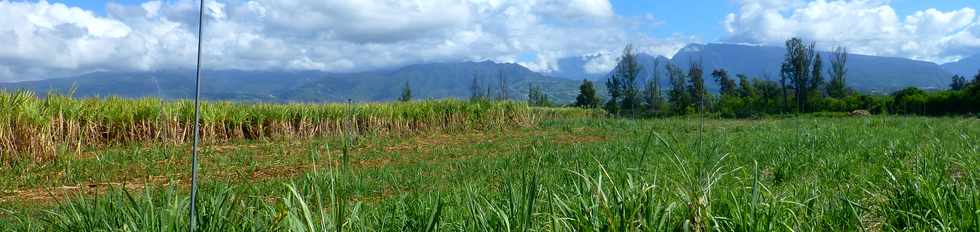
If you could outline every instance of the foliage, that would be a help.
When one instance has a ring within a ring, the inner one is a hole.
[[[785,60],[783,64],[785,77],[793,87],[794,96],[796,100],[796,110],[799,112],[810,112],[807,108],[809,102],[810,93],[815,91],[814,87],[815,79],[814,73],[819,73],[821,70],[814,70],[816,61],[819,57],[815,50],[815,42],[809,45],[805,45],[802,39],[797,38],[793,38],[786,41],[786,47],[787,51]]]
[[[964,89],[968,84],[965,78],[965,77],[958,75],[954,75],[951,80],[950,89],[954,91],[958,91]]]
[[[529,90],[528,97],[528,104],[531,106],[538,106],[542,107],[553,106],[553,104],[550,100],[548,95],[538,86],[531,86]]]
[[[637,60],[637,55],[631,45],[627,45],[624,49],[619,61],[613,74],[607,81],[607,88],[610,94],[610,98],[606,108],[610,112],[616,114],[624,112],[635,112],[641,110],[642,106],[642,102],[640,94],[638,79],[642,68]]]
[[[429,131],[493,128],[528,125],[538,118],[541,111],[521,102],[499,101],[484,101],[470,102],[455,100],[437,100],[400,103],[334,104],[260,104],[221,102],[205,102],[202,106],[202,142],[215,143],[236,140],[294,139],[350,132],[388,134],[418,133]],[[188,141],[193,122],[193,104],[189,101],[168,101],[150,98],[138,99],[100,98],[76,99],[52,94],[42,99],[29,92],[0,92],[0,166],[24,160],[44,161],[57,159],[58,150],[80,151],[86,147],[151,141],[178,144]],[[534,106],[550,104],[546,96],[541,94]]]
[[[574,106],[578,107],[589,108],[594,108],[598,107],[601,101],[599,99],[593,84],[590,80],[583,80],[580,88],[580,92],[576,99]]]
[[[200,191],[199,231],[937,231],[977,231],[980,227],[980,193],[978,177],[975,136],[980,128],[976,119],[879,116],[860,118],[844,118],[831,115],[816,115],[793,118],[757,120],[707,120],[704,125],[684,117],[649,120],[624,120],[613,118],[562,118],[542,122],[529,129],[481,132],[470,140],[408,151],[390,150],[392,140],[415,146],[421,137],[394,138],[385,136],[366,141],[348,164],[339,157],[317,152],[324,145],[310,142],[309,158],[296,160],[299,174],[272,180],[225,180],[213,175]],[[122,186],[102,193],[81,194],[66,202],[16,207],[0,204],[0,231],[185,231],[188,194],[178,186],[149,185],[132,191]],[[123,171],[146,165],[172,163],[168,154],[140,157],[124,152],[111,157],[99,152],[104,159],[99,166]],[[226,172],[242,166],[232,160],[216,164]],[[208,155],[211,163],[244,151]],[[465,137],[459,133],[435,136],[439,139]],[[308,141],[294,141],[280,146],[292,147]],[[76,164],[62,170],[92,168]],[[386,160],[385,165],[369,165],[372,160]],[[127,157],[138,163],[116,163]],[[244,150],[264,157],[264,151]],[[580,140],[594,137],[610,138],[602,140]]]
[[[702,65],[699,61],[692,61],[687,74],[688,76],[689,85],[687,86],[687,90],[690,97],[691,103],[695,104],[698,108],[698,111],[704,111],[706,106],[709,95],[705,87],[704,76],[703,78],[704,73]]]
[[[888,106],[890,112],[901,114],[933,115],[937,116],[941,115],[962,114],[975,114],[980,113],[980,84],[972,83],[959,90],[955,90],[943,91],[931,93],[912,87],[898,91],[892,94],[892,100]]]
[[[738,94],[737,91],[738,86],[734,79],[729,78],[728,72],[723,69],[718,69],[713,71],[711,75],[715,78],[715,81],[719,84],[720,88],[720,95],[725,96],[734,96]]]
[[[681,68],[670,62],[667,66],[668,78],[672,87],[668,93],[668,97],[673,114],[682,114],[686,113],[686,109],[692,104],[691,96],[687,94],[686,89],[687,75]]]
[[[398,100],[402,102],[407,102],[412,100],[412,92],[410,84],[407,81],[406,83],[401,94],[401,95]]]
[[[655,58],[652,70],[652,77],[647,81],[643,92],[644,104],[648,114],[661,114],[665,112],[667,107],[666,101],[663,96],[661,84],[661,61]]]
[[[846,76],[848,71],[846,66],[848,55],[847,49],[844,47],[836,47],[832,55],[830,74],[830,81],[827,87],[827,94],[831,97],[840,99],[846,97],[849,91],[846,86]]]

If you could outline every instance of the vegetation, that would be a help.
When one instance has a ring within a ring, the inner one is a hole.
[[[410,84],[407,82],[406,82],[401,95],[398,100],[402,102],[407,102],[412,100],[412,92]]]
[[[827,87],[827,92],[830,97],[839,99],[847,96],[850,91],[846,85],[846,80],[847,70],[846,66],[848,54],[847,49],[843,47],[836,47],[832,55],[830,74],[830,82]]]
[[[551,112],[577,111],[573,109],[536,110],[522,103],[503,101],[483,101],[471,103],[457,100],[441,100],[398,103],[377,103],[350,105],[340,104],[256,104],[221,102],[203,103],[201,134],[205,144],[242,140],[281,139],[298,139],[352,132],[384,134],[405,134],[438,131],[454,131],[477,128],[499,128],[529,125],[544,117],[559,116]],[[51,95],[43,99],[36,98],[31,92],[0,92],[0,166],[23,160],[43,161],[56,159],[60,152],[80,153],[87,146],[156,142],[180,144],[190,140],[193,123],[193,104],[188,101],[167,101],[149,98],[129,100],[119,98],[97,99],[73,99],[65,96]]]
[[[588,80],[583,80],[580,88],[580,92],[576,99],[574,106],[578,107],[589,108],[595,108],[599,106],[601,101],[598,96],[592,82]]]
[[[626,47],[615,72],[605,83],[610,96],[603,110],[548,107],[554,103],[540,86],[528,85],[528,103],[510,101],[507,80],[499,73],[499,94],[473,79],[470,100],[412,101],[412,87],[406,82],[400,102],[361,104],[255,104],[212,102],[203,104],[203,186],[196,219],[202,231],[831,231],[980,231],[980,156],[980,120],[972,117],[852,116],[833,112],[868,110],[877,113],[939,115],[976,113],[980,106],[980,73],[969,83],[957,75],[950,91],[928,92],[910,87],[887,96],[860,95],[846,87],[847,49],[838,48],[830,60],[829,83],[824,82],[823,58],[801,39],[789,39],[779,82],[718,69],[709,73],[720,88],[716,96],[709,92],[700,61],[685,68],[665,63],[669,91],[660,89],[660,62],[654,64],[651,80],[640,81],[641,66],[631,45]],[[38,98],[31,92],[0,93],[0,231],[174,231],[186,229],[188,211],[186,157],[192,110],[190,102],[155,99],[77,99],[56,95]],[[585,80],[575,106],[594,109],[601,103],[592,82]],[[677,116],[651,119],[606,117],[606,112],[622,116]],[[769,118],[764,115],[797,112],[797,117]],[[700,120],[685,116],[697,112]]]
[[[666,107],[666,101],[662,94],[662,89],[660,85],[661,76],[660,69],[661,64],[659,59],[654,61],[654,65],[651,79],[647,81],[643,94],[644,99],[644,103],[647,109],[646,113],[651,114],[662,114]]]
[[[533,106],[546,107],[555,105],[551,101],[547,94],[538,86],[530,86],[528,94],[528,105]]]
[[[637,55],[631,45],[627,45],[622,54],[620,61],[616,67],[612,76],[607,80],[606,87],[609,92],[610,98],[605,107],[607,111],[613,114],[620,114],[625,112],[630,113],[634,113],[642,108],[642,103],[638,81],[640,70],[642,69],[637,60]]]
[[[202,156],[204,184],[199,204],[200,231],[333,231],[337,230],[406,231],[799,231],[974,231],[980,228],[980,194],[977,150],[980,123],[977,119],[901,117],[830,118],[806,116],[795,118],[759,120],[707,120],[702,124],[684,117],[648,120],[567,118],[544,121],[528,128],[394,137],[366,135],[346,155],[333,147],[346,139],[328,137],[285,144],[281,142],[232,144],[232,149],[210,146]],[[27,231],[98,231],[102,230],[171,231],[186,229],[187,197],[183,158],[184,148],[103,148],[93,157],[59,161],[48,166],[26,166],[1,172],[8,187],[46,185],[57,191],[64,185],[92,186],[90,179],[121,183],[147,183],[142,185],[121,184],[97,194],[80,192],[69,201],[41,201],[26,197],[0,203],[0,230]],[[47,182],[30,180],[63,172],[67,175]],[[173,182],[157,183],[153,177],[162,173]],[[30,191],[12,191],[15,197]],[[142,167],[148,172],[130,171]]]
[[[930,115],[968,115],[980,112],[980,81],[967,82],[964,77],[954,75],[950,91],[927,92],[912,87],[889,95],[870,95],[856,92],[846,85],[848,69],[847,65],[848,53],[846,48],[838,47],[831,53],[830,67],[825,70],[822,57],[816,52],[814,43],[806,44],[802,39],[792,38],[786,42],[786,55],[781,67],[779,82],[772,81],[766,76],[754,78],[744,74],[736,74],[737,81],[724,69],[713,70],[710,74],[719,88],[716,96],[707,90],[704,78],[705,72],[699,61],[692,61],[686,71],[671,62],[665,65],[667,80],[670,84],[665,100],[660,85],[660,64],[654,62],[653,75],[643,86],[643,90],[639,90],[637,77],[643,68],[636,61],[637,57],[630,45],[626,47],[616,68],[606,84],[610,98],[603,107],[610,113],[622,116],[659,116],[682,115],[697,113],[712,113],[731,118],[763,117],[767,115],[793,113],[866,111],[872,113],[888,113]],[[584,83],[580,95],[585,97],[591,89],[584,88]],[[829,73],[829,82],[824,79],[824,73]],[[575,104],[581,108],[588,105]]]

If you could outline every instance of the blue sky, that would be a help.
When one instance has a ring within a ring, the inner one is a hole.
[[[395,67],[417,63],[491,60],[518,63],[536,71],[547,72],[559,70],[558,59],[570,57],[588,57],[586,71],[600,73],[613,69],[617,53],[629,42],[642,53],[669,57],[688,44],[717,42],[779,46],[787,39],[797,37],[816,42],[820,50],[845,45],[852,53],[906,58],[941,63],[951,62],[976,54],[980,49],[980,19],[977,12],[978,0],[785,0],[492,0],[208,0],[208,15],[205,40],[205,61],[212,68],[256,70],[276,69],[345,72]],[[118,0],[104,1],[82,0],[14,1],[0,0],[0,22],[0,43],[10,45],[0,51],[0,81],[21,80],[25,77],[56,76],[96,70],[146,70],[188,68],[186,60],[194,58],[196,39],[196,0]]]

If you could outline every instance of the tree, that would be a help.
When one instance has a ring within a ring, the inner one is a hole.
[[[792,68],[790,62],[785,62],[781,64],[780,75],[780,87],[782,95],[782,104],[781,111],[785,113],[789,111],[788,95],[788,88],[787,81],[792,78]]]
[[[849,91],[848,91],[845,83],[847,71],[846,65],[848,56],[847,49],[843,47],[836,47],[832,55],[830,74],[830,82],[827,88],[828,95],[831,97],[840,99],[846,97]]]
[[[891,112],[902,114],[924,114],[928,96],[924,91],[914,87],[908,87],[908,88],[895,92],[892,95],[893,99],[891,103]]]
[[[639,109],[641,105],[640,92],[638,86],[638,79],[641,68],[638,62],[638,57],[633,48],[632,45],[627,45],[624,49],[612,79],[616,79],[617,84],[608,87],[620,88],[617,90],[621,95],[620,104],[619,109],[625,111],[635,111]]]
[[[958,75],[954,75],[952,78],[952,82],[950,85],[951,90],[956,91],[958,91],[964,89],[967,85],[967,83],[965,77]]]
[[[600,102],[597,95],[595,90],[594,85],[590,80],[583,79],[582,83],[580,86],[580,92],[576,99],[575,106],[585,108],[597,108]]]
[[[773,104],[777,104],[781,92],[780,85],[774,81],[768,80],[754,80],[752,84],[758,95],[757,104],[759,106],[758,110],[763,111],[771,112],[775,107],[767,107]]]
[[[972,85],[975,85],[980,86],[980,70],[978,70],[978,73],[974,76],[974,80],[972,81]]]
[[[652,70],[652,75],[651,80],[648,80],[644,89],[643,95],[648,112],[660,112],[664,110],[664,100],[661,92],[660,81],[660,60],[658,59],[654,61],[654,66]]]
[[[711,74],[714,78],[716,82],[720,85],[720,92],[722,96],[737,96],[738,93],[736,89],[737,85],[735,81],[730,78],[726,70],[722,69],[716,69]]]
[[[797,109],[802,112],[807,112],[806,105],[808,102],[808,95],[811,91],[812,65],[816,56],[815,48],[815,44],[805,45],[801,39],[797,38],[793,38],[785,42],[787,51],[784,63],[784,68],[789,68],[788,76],[794,88],[795,96],[797,103]]]
[[[532,106],[541,106],[546,107],[552,105],[548,96],[543,91],[540,87],[535,86],[531,85],[529,89],[528,98],[528,104]]]
[[[482,92],[483,90],[478,79],[476,75],[474,75],[470,88],[471,93],[470,100],[474,101],[483,100],[484,100],[484,97]]]
[[[757,95],[756,90],[752,84],[751,85],[750,80],[748,76],[742,74],[738,74],[737,77],[739,80],[739,84],[740,88],[738,92],[739,96],[743,97],[744,98],[751,98],[756,96]]]
[[[509,100],[510,98],[509,92],[509,88],[507,80],[503,74],[502,71],[498,71],[498,78],[500,90],[499,94],[497,98],[499,100]]]
[[[824,87],[824,80],[822,74],[822,59],[819,53],[814,52],[814,59],[813,63],[809,89],[812,97],[818,97],[822,96],[822,92],[824,92],[820,89]]]
[[[697,61],[698,62],[690,62],[690,65],[688,73],[688,80],[690,83],[688,87],[688,93],[690,96],[690,100],[692,100],[694,104],[698,104],[703,112],[704,104],[706,99],[707,92],[705,88],[703,76],[703,70],[701,62]]]
[[[406,102],[411,101],[412,97],[412,91],[409,82],[406,82],[401,94],[400,98],[399,96],[399,101]]]
[[[607,102],[604,107],[609,113],[615,114],[619,114],[621,104],[620,103],[622,96],[622,83],[619,77],[613,75],[607,79],[606,84],[607,90],[609,94],[610,98]]]
[[[687,76],[681,68],[672,63],[668,63],[666,67],[669,81],[671,85],[671,89],[668,93],[668,97],[672,110],[676,113],[681,114],[685,112],[690,103],[689,96],[686,91],[685,87],[687,80]]]

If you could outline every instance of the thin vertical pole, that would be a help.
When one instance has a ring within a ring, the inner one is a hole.
[[[194,139],[192,148],[191,175],[191,193],[189,207],[189,223],[188,228],[190,232],[195,231],[196,221],[196,204],[198,161],[198,148],[200,141],[200,117],[201,109],[200,105],[201,87],[201,63],[203,34],[204,0],[200,0],[198,38],[196,74],[195,93],[194,106],[195,104]]]

